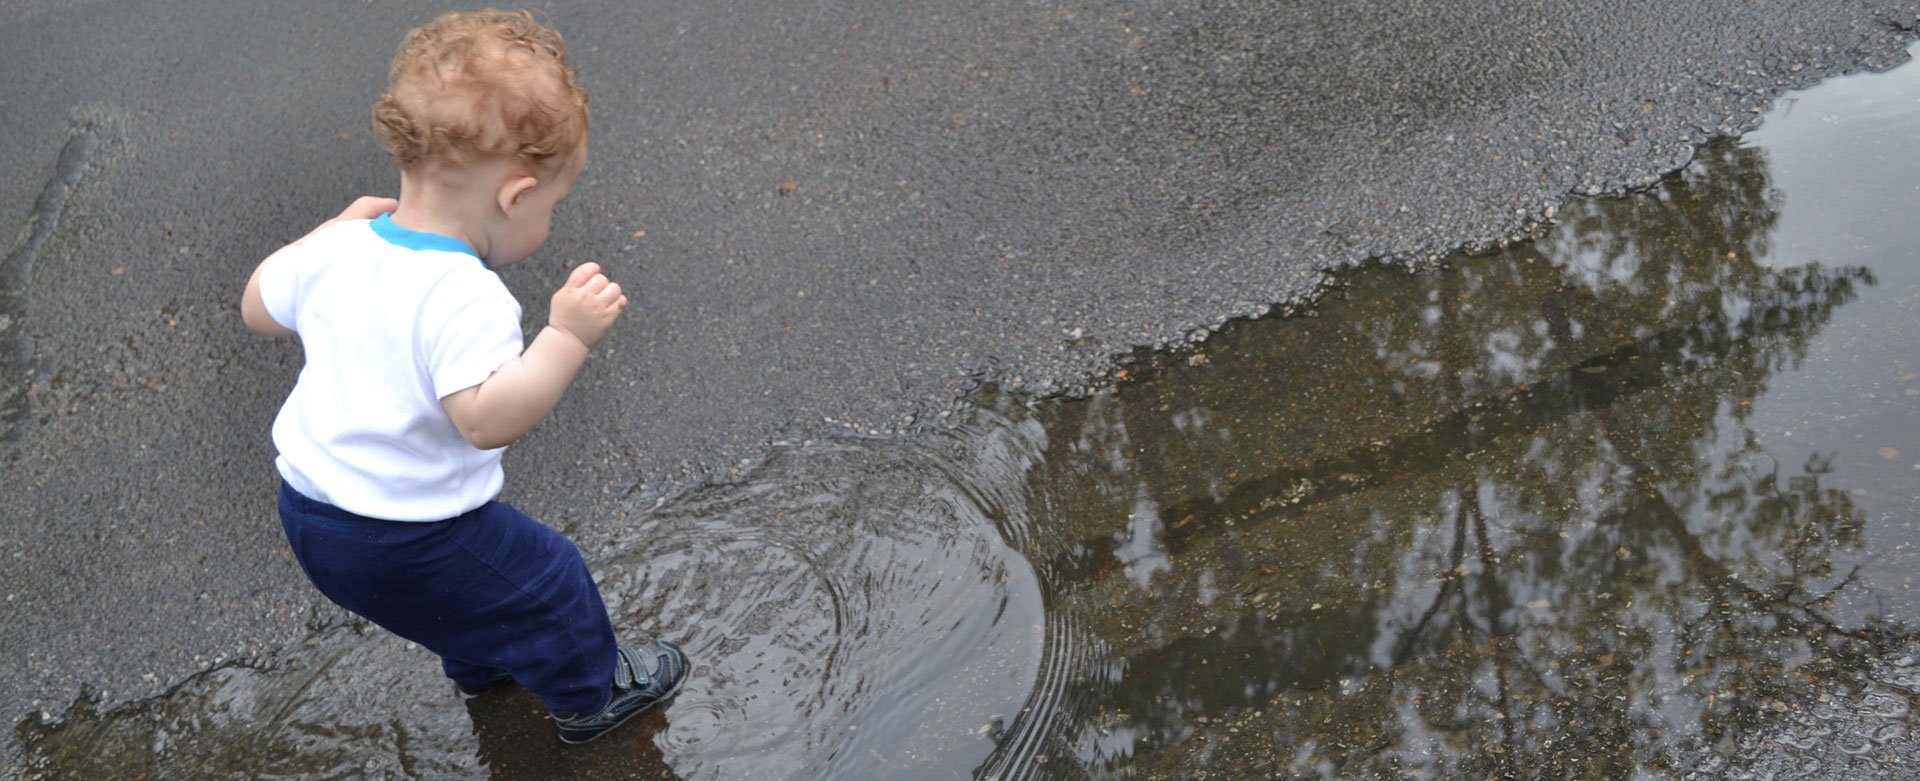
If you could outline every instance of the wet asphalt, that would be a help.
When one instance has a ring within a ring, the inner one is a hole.
[[[617,537],[621,511],[703,479],[731,479],[774,444],[940,426],[941,412],[983,377],[1032,393],[1077,393],[1129,352],[1202,337],[1213,324],[1305,302],[1326,270],[1378,257],[1416,265],[1455,247],[1492,245],[1526,232],[1565,199],[1641,186],[1685,162],[1699,142],[1751,129],[1775,95],[1842,72],[1898,65],[1920,19],[1920,1],[1666,0],[1612,4],[1548,2],[1045,2],[643,4],[551,2],[538,9],[566,36],[596,112],[591,164],[540,256],[503,273],[535,325],[571,264],[598,260],[636,299],[550,420],[509,452],[506,498],[579,539]],[[246,333],[234,305],[254,262],[363,193],[393,194],[398,180],[368,131],[368,111],[398,37],[442,6],[357,0],[278,6],[191,1],[0,3],[0,236],[0,574],[0,701],[14,716],[65,709],[87,686],[111,703],[153,694],[218,661],[267,652],[332,619],[290,560],[274,512],[269,422],[300,366],[299,348]]]

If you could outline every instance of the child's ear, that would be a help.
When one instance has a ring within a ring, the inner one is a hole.
[[[498,205],[502,213],[508,216],[512,216],[520,203],[522,198],[538,184],[538,180],[534,176],[523,175],[510,178],[502,184],[498,193]]]

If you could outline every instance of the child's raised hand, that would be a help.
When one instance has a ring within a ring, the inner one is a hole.
[[[336,216],[321,223],[305,235],[290,244],[303,244],[316,233],[342,221],[360,219],[373,219],[396,210],[398,206],[397,198],[370,196],[361,196]]]
[[[373,219],[396,210],[399,206],[397,199],[387,197],[361,196],[335,217],[327,222],[331,223],[357,219]]]
[[[591,348],[602,338],[628,302],[619,285],[610,281],[600,270],[598,263],[588,262],[575,268],[566,282],[553,296],[548,325],[577,338],[584,345]]]

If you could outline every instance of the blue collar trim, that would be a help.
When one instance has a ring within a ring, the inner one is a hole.
[[[409,249],[445,251],[467,254],[481,260],[482,266],[486,268],[486,264],[468,244],[457,239],[440,234],[413,230],[398,225],[391,220],[391,212],[380,216],[370,221],[370,227],[379,237],[392,244]]]

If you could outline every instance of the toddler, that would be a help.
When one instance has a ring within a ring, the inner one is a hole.
[[[281,483],[278,508],[295,557],[315,586],[332,601],[440,655],[445,674],[470,696],[512,679],[544,699],[566,743],[589,741],[676,693],[688,667],[682,652],[667,641],[618,646],[606,609],[578,549],[566,538],[496,498],[503,484],[502,451],[545,417],[629,301],[593,262],[579,265],[553,297],[548,324],[526,345],[520,327],[520,307],[493,270],[525,259],[543,245],[556,204],[568,195],[587,162],[588,102],[565,59],[562,38],[525,12],[449,14],[408,33],[391,67],[389,87],[374,107],[376,131],[401,171],[400,199],[366,197],[260,263],[247,283],[241,306],[244,324],[262,334],[299,337],[306,363],[272,426]]]

